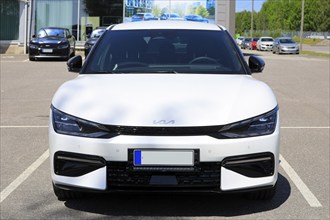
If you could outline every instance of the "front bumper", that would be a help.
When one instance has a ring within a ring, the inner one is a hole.
[[[70,47],[64,48],[58,48],[56,45],[55,47],[43,48],[42,47],[36,48],[29,48],[29,56],[33,58],[61,58],[63,59],[68,58],[68,57],[70,53]]]
[[[54,184],[63,188],[97,191],[138,190],[153,190],[206,191],[222,192],[241,191],[253,189],[259,189],[274,186],[277,180],[279,153],[279,120],[274,134],[252,138],[230,139],[218,139],[207,136],[139,136],[123,135],[108,139],[99,139],[76,137],[58,134],[54,131],[51,122],[49,129],[51,174]],[[192,150],[194,154],[194,161],[192,166],[163,166],[151,165],[139,167],[134,165],[132,156],[135,149],[144,150]]]
[[[280,53],[291,54],[295,54],[299,53],[299,48],[280,48]]]
[[[260,49],[266,51],[271,51],[273,49],[273,45],[268,44],[266,45],[260,45]]]

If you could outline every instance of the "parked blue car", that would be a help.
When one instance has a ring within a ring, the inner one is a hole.
[[[158,20],[158,17],[156,17],[151,13],[137,13],[133,15],[131,19],[132,22],[139,21],[157,20]]]
[[[189,15],[185,16],[185,19],[189,21],[193,21],[200,22],[208,23],[209,22],[208,19],[201,17],[203,16],[197,15]]]
[[[182,17],[180,17],[177,13],[165,13],[160,16],[160,20],[179,20],[181,21],[186,20]]]

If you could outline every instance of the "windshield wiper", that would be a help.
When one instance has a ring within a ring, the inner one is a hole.
[[[178,74],[180,73],[175,70],[155,70],[157,71],[153,71],[151,72],[158,73],[171,73]]]

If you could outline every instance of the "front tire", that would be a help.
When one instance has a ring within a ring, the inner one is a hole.
[[[69,190],[66,190],[56,187],[54,183],[53,184],[53,190],[55,195],[57,196],[58,200],[63,201],[74,199],[78,199],[83,197],[84,195],[83,193]]]

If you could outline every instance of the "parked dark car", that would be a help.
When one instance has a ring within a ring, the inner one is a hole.
[[[279,54],[283,53],[290,54],[299,54],[300,49],[299,46],[292,38],[288,37],[279,37],[281,38],[277,38],[274,40],[273,49],[273,54],[277,53]]]
[[[185,16],[185,19],[189,21],[193,21],[200,22],[208,23],[209,22],[208,19],[204,18],[203,17],[199,15],[196,15],[192,14],[194,15],[189,15]]]
[[[250,41],[248,49],[251,50],[256,50],[257,48],[257,40],[258,42],[259,38],[252,38],[252,40]]]
[[[71,57],[75,55],[75,43],[76,41],[74,37],[67,28],[53,27],[45,27],[38,30],[37,34],[32,36],[32,38],[29,44],[29,60],[33,61],[39,58],[57,58],[67,60]]]
[[[248,48],[250,43],[252,39],[250,38],[244,38],[241,44],[241,49],[247,49]]]
[[[106,31],[106,27],[99,27],[94,30],[93,31],[88,39],[85,43],[84,47],[84,51],[85,57],[87,56],[94,45],[95,43],[102,34]]]
[[[158,17],[154,16],[152,13],[137,13],[133,15],[131,19],[132,22],[139,21],[157,20],[158,20]]]

